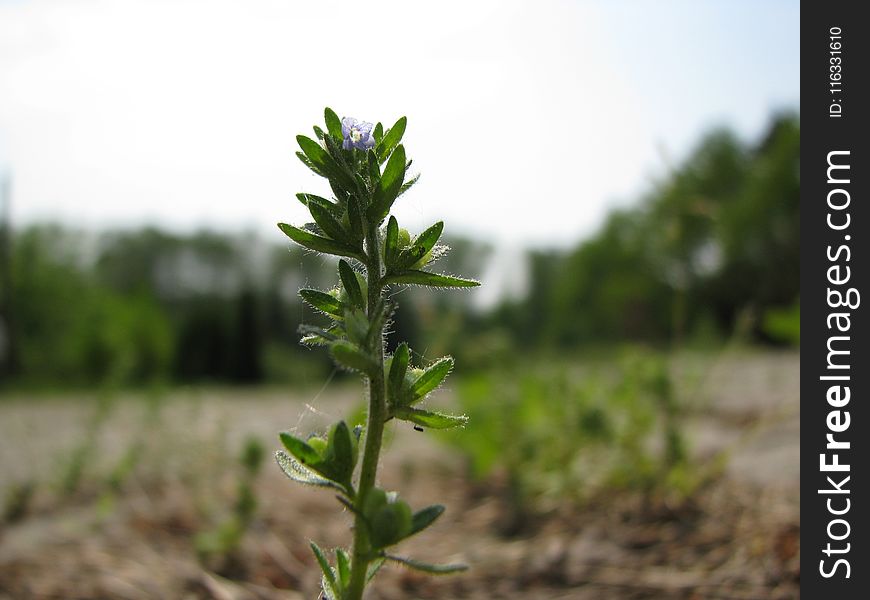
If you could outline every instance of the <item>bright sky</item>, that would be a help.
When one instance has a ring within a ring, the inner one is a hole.
[[[760,135],[773,110],[799,107],[799,2],[696,2],[443,1],[427,2],[156,0],[0,0],[0,164],[12,175],[12,214],[16,223],[53,219],[81,228],[154,223],[182,230],[203,226],[227,230],[248,227],[281,240],[275,221],[304,222],[305,212],[292,196],[296,191],[327,192],[323,181],[308,173],[295,156],[295,135],[322,121],[322,106],[330,105],[340,114],[389,124],[405,113],[409,118],[405,147],[423,176],[416,189],[398,202],[397,215],[415,230],[443,217],[449,231],[488,235],[503,244],[567,245],[593,230],[613,204],[631,202],[670,161],[680,160],[708,127],[727,123],[748,140]]]

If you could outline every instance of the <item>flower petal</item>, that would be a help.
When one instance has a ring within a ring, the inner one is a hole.
[[[349,137],[351,129],[357,124],[357,119],[350,117],[343,117],[341,120],[342,136],[346,139]]]

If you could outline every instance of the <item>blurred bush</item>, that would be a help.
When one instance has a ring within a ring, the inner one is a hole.
[[[793,305],[783,308],[776,308],[770,309],[764,314],[763,323],[764,331],[770,338],[795,345],[799,345],[800,341],[800,304],[798,299]]]
[[[800,130],[798,117],[788,114],[777,116],[760,144],[746,145],[725,129],[706,135],[692,154],[654,185],[635,207],[613,211],[599,232],[567,253],[538,251],[530,254],[530,291],[525,298],[504,303],[492,316],[524,343],[569,347],[602,340],[689,341],[700,327],[707,336],[712,323],[720,336],[728,336],[744,313],[763,315],[766,311],[791,307],[799,293],[799,178]],[[761,321],[751,324],[756,341],[772,341]]]
[[[658,354],[634,351],[621,360],[588,372],[569,368],[565,362],[528,368],[521,372],[500,370],[466,377],[458,388],[458,401],[470,420],[462,435],[444,434],[443,439],[465,453],[472,476],[485,482],[503,478],[510,505],[510,516],[505,525],[508,532],[517,531],[532,512],[562,505],[565,500],[579,504],[609,489],[631,489],[647,494],[665,494],[676,500],[687,498],[701,481],[700,472],[689,464],[683,425],[684,407],[678,402],[664,358]]]
[[[625,341],[663,343],[714,342],[730,336],[746,315],[754,316],[747,329],[757,343],[799,344],[799,118],[793,114],[777,115],[761,142],[747,145],[725,129],[705,135],[693,152],[653,185],[635,206],[614,211],[597,233],[568,251],[535,250],[528,253],[528,291],[483,311],[473,305],[474,294],[419,294],[414,288],[402,291],[403,308],[390,328],[389,349],[401,338],[432,356],[453,354],[467,371],[502,364],[517,347],[541,353]],[[298,325],[318,323],[321,317],[303,306],[295,294],[300,287],[328,287],[335,278],[335,263],[320,256],[264,241],[249,234],[226,235],[210,232],[175,234],[152,228],[94,234],[48,225],[34,225],[5,235],[0,261],[0,371],[5,381],[41,385],[147,384],[155,382],[223,382],[245,384],[273,381],[298,385],[319,385],[332,370],[328,358],[298,346]],[[481,277],[492,248],[472,240],[454,238],[441,270]]]

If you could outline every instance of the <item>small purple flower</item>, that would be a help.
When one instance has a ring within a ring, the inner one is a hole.
[[[371,148],[375,145],[375,141],[371,134],[373,127],[372,123],[364,122],[358,122],[355,118],[349,117],[343,117],[341,123],[343,142],[342,147],[347,150],[354,148],[362,150],[367,150]]]

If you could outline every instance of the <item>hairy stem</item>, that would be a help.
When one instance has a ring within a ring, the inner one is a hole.
[[[361,510],[367,495],[375,485],[379,456],[381,448],[386,412],[385,384],[383,370],[384,351],[383,346],[383,330],[374,336],[374,347],[370,349],[378,365],[373,376],[368,378],[369,404],[363,458],[355,501],[355,505]],[[355,515],[352,555],[351,578],[344,600],[361,600],[366,581],[368,566],[372,558],[366,527],[360,512]],[[381,265],[379,231],[376,224],[370,224],[366,237],[366,244],[368,256],[367,272],[368,288],[368,319],[373,322],[381,295]]]

